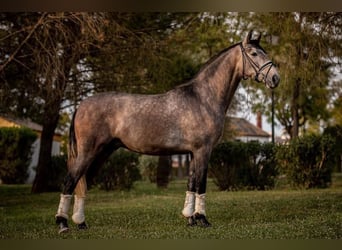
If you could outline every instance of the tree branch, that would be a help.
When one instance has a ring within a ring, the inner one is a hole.
[[[30,32],[22,42],[17,48],[11,55],[5,63],[0,66],[0,72],[11,62],[22,47],[28,40],[33,34],[34,32],[38,27],[38,26],[42,24],[44,18],[47,14],[46,12],[42,14],[42,15],[38,21],[34,26]]]

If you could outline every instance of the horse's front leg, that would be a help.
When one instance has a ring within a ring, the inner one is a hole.
[[[188,220],[188,225],[190,226],[199,225],[203,227],[207,227],[211,226],[211,225],[206,218],[206,208],[205,203],[206,191],[207,177],[208,163],[210,154],[210,150],[194,153],[192,159],[190,163],[189,175],[188,186],[188,191],[186,192],[186,196],[184,206],[182,213]]]
[[[188,218],[189,224],[190,225],[195,225],[195,222],[191,223],[191,217],[193,216],[195,209],[195,197],[196,187],[195,182],[196,184],[195,171],[195,161],[193,155],[191,158],[189,170],[189,174],[187,188],[184,206],[182,213],[184,217]]]

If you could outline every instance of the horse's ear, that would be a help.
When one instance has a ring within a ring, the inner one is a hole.
[[[259,45],[261,38],[261,34],[260,32],[256,40]]]
[[[254,30],[250,30],[247,35],[243,41],[243,44],[244,46],[250,43],[252,37],[253,31]]]

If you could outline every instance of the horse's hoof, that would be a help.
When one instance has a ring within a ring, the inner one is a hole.
[[[205,227],[211,227],[211,225],[206,218],[205,215],[197,213],[191,217],[194,217],[194,221],[195,219],[197,224],[198,221],[199,226],[207,228]]]
[[[195,216],[191,216],[187,218],[188,220],[188,224],[186,225],[192,227],[197,225],[196,221],[194,217]]]
[[[70,230],[69,229],[68,227],[60,227],[60,228],[58,232],[60,234],[66,233]]]
[[[68,232],[69,231],[68,222],[67,224],[67,219],[66,219],[62,217],[57,217],[56,222],[58,224],[59,228],[58,232],[59,234]]]
[[[84,222],[80,224],[77,224],[78,231],[79,230],[84,230],[88,229],[88,228],[85,222]]]

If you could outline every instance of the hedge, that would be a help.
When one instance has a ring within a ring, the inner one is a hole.
[[[120,190],[125,189],[129,190],[133,185],[136,180],[140,180],[141,176],[138,167],[138,155],[134,153],[123,150],[119,150],[110,156],[110,157],[97,171],[89,172],[87,174],[87,185],[90,190],[94,186],[96,186],[107,191],[112,190]],[[52,156],[51,162],[47,177],[48,181],[48,191],[61,191],[63,187],[65,177],[67,173],[67,155],[61,155],[59,156]]]
[[[144,180],[148,180],[152,183],[156,183],[157,178],[158,156],[142,155],[139,157],[139,163],[138,167],[142,176],[143,181]]]
[[[124,149],[119,149],[112,154],[103,166],[99,170],[94,179],[94,184],[98,185],[102,189],[109,191],[110,190],[127,190],[131,189],[135,181],[141,180],[141,175],[139,169],[138,170],[139,155]]]
[[[256,189],[261,190],[270,189],[274,187],[277,179],[280,175],[294,188],[325,188],[330,186],[332,171],[336,165],[336,157],[341,153],[337,146],[340,142],[338,137],[334,138],[326,134],[322,135],[309,135],[300,137],[292,140],[284,145],[274,145],[270,143],[264,143],[250,142],[246,143],[240,142],[228,142],[220,144],[214,149],[211,158],[209,168],[209,173],[220,190]]]
[[[342,172],[342,125],[336,125],[334,126],[330,126],[325,129],[323,133],[324,136],[330,136],[333,140],[333,144],[332,149],[333,147],[333,151],[331,154],[330,161],[329,161],[333,166],[333,170],[337,172]]]
[[[221,190],[255,189],[262,190],[274,188],[275,178],[277,175],[276,166],[274,156],[274,148],[273,144],[267,143],[263,144],[256,142],[247,142],[249,143],[231,141],[220,144],[216,147],[214,149],[211,156],[209,167],[209,175],[213,178],[214,182],[219,188]]]
[[[285,175],[290,184],[294,187],[299,188],[327,188],[331,183],[331,175],[333,167],[332,160],[335,142],[332,137],[324,135],[308,135],[291,140],[288,145],[282,145],[277,148],[276,159],[277,157],[277,164],[280,172]]]
[[[36,133],[31,130],[27,128],[19,128],[12,127],[8,128],[0,128],[0,178],[3,183],[8,184],[22,184],[27,180],[28,176],[28,168],[30,164],[32,153],[31,148],[33,143],[37,138]]]

